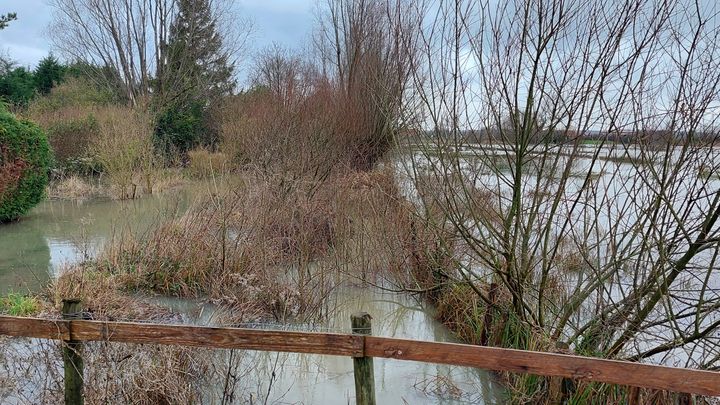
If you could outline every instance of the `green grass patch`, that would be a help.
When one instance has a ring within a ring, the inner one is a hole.
[[[0,312],[13,316],[29,316],[37,313],[40,309],[40,304],[36,297],[11,292],[1,299],[0,300]]]

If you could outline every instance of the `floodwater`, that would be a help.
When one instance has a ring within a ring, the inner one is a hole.
[[[565,286],[568,296],[588,288],[592,296],[584,301],[573,315],[572,326],[566,328],[567,337],[571,337],[578,328],[597,315],[598,302],[617,302],[640,291],[640,286],[657,282],[653,270],[667,266],[663,261],[670,255],[672,261],[683,257],[708,214],[720,187],[720,147],[673,148],[669,149],[617,144],[601,146],[588,145],[548,146],[547,161],[542,161],[544,147],[539,147],[534,157],[523,162],[523,179],[517,190],[524,196],[518,209],[523,226],[529,229],[550,229],[547,233],[532,233],[529,238],[531,246],[546,238],[552,243],[566,242],[570,253],[583,252],[584,265],[570,272],[556,272],[558,286]],[[395,160],[395,167],[407,199],[421,205],[418,183],[433,186],[442,193],[455,184],[450,179],[466,188],[458,187],[450,201],[482,201],[483,195],[490,196],[498,211],[507,212],[512,203],[515,184],[513,166],[515,157],[513,149],[497,144],[479,144],[438,148],[432,144],[415,146],[413,151]],[[657,322],[636,336],[633,343],[638,354],[691,334],[696,329],[710,328],[716,336],[717,311],[707,310],[696,316],[677,316],[718,300],[720,292],[720,278],[717,268],[718,251],[714,243],[708,243],[707,248],[693,254],[689,263],[669,288],[668,300],[656,308],[647,323]],[[647,361],[669,365],[691,366],[709,361],[717,363],[717,344],[713,337],[652,355]],[[494,218],[483,219],[481,209],[461,217],[478,240],[499,243],[488,229]],[[469,255],[460,261],[481,278],[488,275],[483,261]],[[648,213],[659,195],[663,199],[656,218]],[[603,288],[593,288],[598,279],[605,279]],[[567,179],[560,181],[567,167]],[[537,170],[540,164],[547,165],[544,170]],[[557,166],[551,163],[557,157]],[[480,251],[493,251],[483,247]]]
[[[173,195],[145,198],[129,201],[97,200],[83,201],[45,200],[19,221],[0,225],[0,292],[4,294],[11,290],[16,291],[37,291],[66,266],[96,255],[105,242],[115,237],[121,237],[124,232],[144,232],[157,220],[182,210],[187,206],[188,196],[182,192]]]
[[[193,196],[181,193],[171,196],[151,197],[130,201],[95,200],[80,202],[46,200],[20,221],[0,226],[0,291],[37,291],[65,267],[95,256],[106,242],[127,232],[142,233],[151,228],[155,222],[184,210]],[[233,403],[303,404],[345,404],[354,402],[354,384],[351,359],[343,357],[280,353],[242,352],[239,367],[243,377],[238,380],[235,392],[244,394]],[[487,372],[468,368],[375,358],[376,393],[379,404],[421,404],[502,403],[503,389]],[[365,311],[373,316],[373,335],[435,341],[453,341],[450,331],[433,319],[433,308],[406,295],[386,293],[376,289],[345,287],[337,289],[331,298],[334,309],[327,323],[321,326],[295,325],[281,327],[305,330],[349,332],[350,313]],[[212,306],[198,302],[168,298],[156,301],[184,314],[187,321],[199,324],[213,324]],[[217,404],[223,387],[208,387],[204,402]],[[12,401],[13,393],[1,401]],[[274,325],[255,325],[266,329]]]
[[[385,359],[374,359],[374,366],[377,402],[381,404],[457,404],[461,403],[486,404],[501,403],[502,388],[485,372],[469,368]],[[292,375],[292,378],[281,378],[273,388],[271,398],[277,402],[313,404],[354,403],[354,384],[351,359],[342,357],[307,355],[289,355],[264,353],[251,356],[249,360],[261,364],[256,358],[267,359],[262,373],[255,375],[265,382],[269,381],[274,358],[281,358],[276,374],[281,376]],[[444,342],[455,341],[447,329],[434,319],[432,308],[404,295],[357,288],[340,290],[337,309],[333,314],[329,324],[330,331],[348,331],[351,313],[362,311],[372,314],[373,335]],[[267,388],[266,383],[258,388]]]
[[[350,357],[247,351],[241,353],[241,359],[232,373],[239,376],[235,391],[245,396],[235,398],[235,403],[302,404],[346,404],[355,402],[353,367]],[[380,404],[503,404],[504,389],[489,373],[472,368],[385,359],[374,359],[376,400]],[[277,329],[345,333],[350,333],[350,315],[357,312],[366,312],[372,315],[372,335],[432,341],[457,342],[446,328],[434,319],[432,307],[406,295],[359,287],[344,287],[337,290],[330,299],[336,301],[335,310],[331,312],[328,322],[320,327],[307,325],[279,325]],[[216,387],[208,387],[203,403],[219,403],[223,388],[221,381]],[[200,315],[200,323],[213,324],[207,308],[199,312],[196,306],[193,312]],[[253,327],[272,328],[272,324]],[[182,303],[184,312],[191,309]]]

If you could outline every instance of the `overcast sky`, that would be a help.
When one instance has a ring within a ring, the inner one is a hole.
[[[234,0],[241,13],[251,18],[254,23],[254,33],[250,44],[255,51],[275,42],[290,48],[303,46],[309,38],[315,18],[315,0]],[[22,66],[34,67],[38,61],[53,51],[46,30],[51,18],[51,8],[46,4],[46,0],[0,0],[0,14],[16,12],[19,18],[0,32],[0,51],[4,56],[8,56]],[[240,71],[240,77],[245,77],[244,73]]]

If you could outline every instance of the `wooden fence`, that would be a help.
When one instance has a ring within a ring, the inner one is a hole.
[[[352,317],[353,334],[324,333],[154,324],[125,322],[109,322],[75,319],[54,320],[0,316],[0,335],[60,340],[66,341],[64,357],[66,366],[66,404],[82,403],[82,358],[77,354],[82,342],[99,341],[189,346],[209,348],[238,349],[346,356],[354,359],[357,404],[375,404],[372,358],[382,358],[464,366],[495,371],[504,371],[598,382],[708,396],[720,396],[720,372],[678,368],[560,354],[458,344],[370,336],[370,317],[365,314],[357,314]],[[74,304],[70,301],[64,308],[71,312]]]

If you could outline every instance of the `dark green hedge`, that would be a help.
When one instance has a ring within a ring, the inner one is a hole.
[[[25,214],[43,198],[48,181],[48,171],[51,160],[51,154],[48,140],[44,132],[36,125],[30,121],[19,119],[7,111],[0,104],[0,223],[14,220]]]

